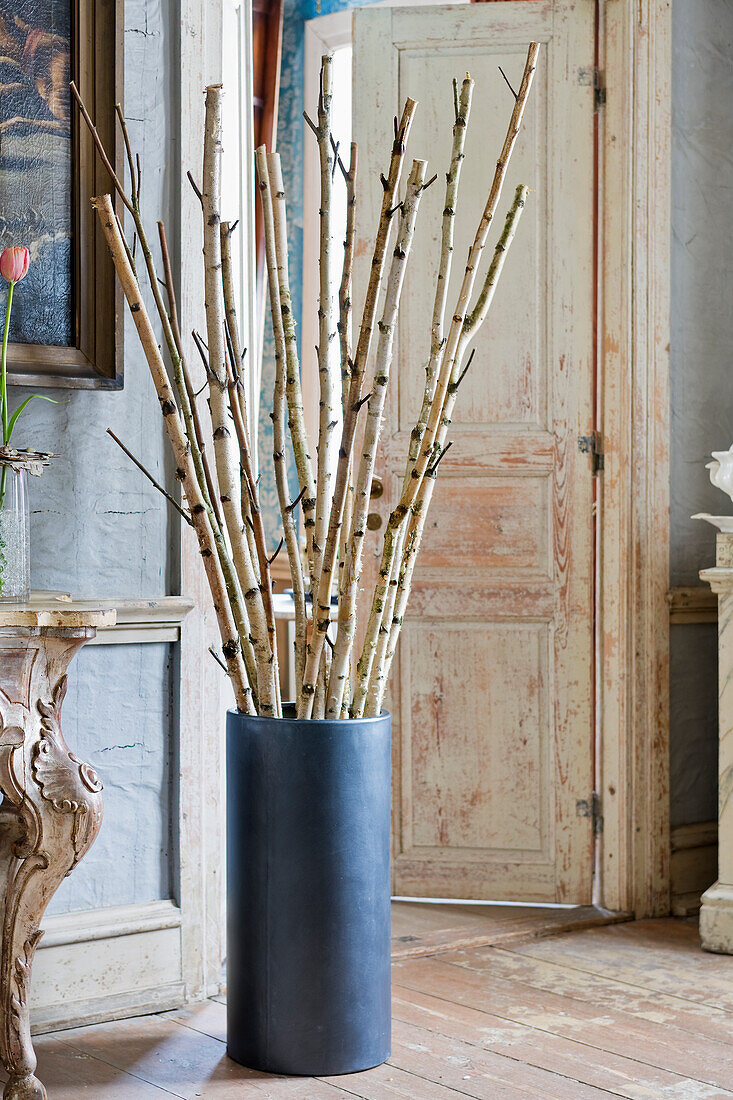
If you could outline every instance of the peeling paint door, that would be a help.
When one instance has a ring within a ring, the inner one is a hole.
[[[499,67],[518,84],[530,39],[543,43],[534,85],[496,218],[501,225],[517,183],[528,183],[532,192],[487,323],[476,341],[476,356],[459,394],[450,436],[455,444],[442,462],[392,680],[390,706],[394,720],[394,892],[399,895],[590,903],[592,879],[592,822],[587,814],[593,785],[593,493],[590,457],[579,449],[593,422],[593,3],[589,0],[525,1],[440,7],[366,8],[354,13],[354,136],[359,145],[359,202],[355,314],[358,318],[381,193],[379,174],[386,169],[394,114],[407,95],[420,101],[407,155],[426,158],[440,179],[424,196],[406,285],[382,455],[383,496],[373,503],[383,522],[398,495],[410,433],[422,395],[453,113],[452,80],[468,70],[476,81],[458,212],[450,310],[513,104]]]

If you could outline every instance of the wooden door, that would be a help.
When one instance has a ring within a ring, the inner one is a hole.
[[[355,140],[359,143],[359,233],[355,296],[357,318],[369,261],[368,237],[375,224],[394,115],[407,94],[420,101],[407,155],[425,157],[440,179],[424,196],[407,280],[381,461],[385,492],[374,508],[386,517],[397,496],[408,442],[422,393],[453,112],[451,80],[469,70],[476,81],[461,190],[452,286],[458,285],[513,105],[499,68],[518,83],[530,39],[543,43],[530,103],[505,186],[498,224],[519,182],[531,186],[530,199],[488,321],[478,338],[474,363],[461,388],[451,431],[454,444],[441,467],[392,681],[390,707],[394,717],[394,892],[399,895],[590,903],[592,875],[592,824],[588,816],[593,776],[593,492],[590,459],[578,447],[592,425],[593,325],[593,0],[522,1],[447,7],[365,8],[354,13]]]

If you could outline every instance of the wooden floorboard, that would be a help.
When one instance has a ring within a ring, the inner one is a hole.
[[[539,907],[528,908],[508,905],[467,905],[409,902],[401,901],[392,904],[392,958],[421,957],[462,947],[504,945],[555,936],[571,929],[581,930],[631,920],[630,914],[612,912],[591,906],[563,909]]]
[[[463,966],[472,958],[476,961],[490,959],[492,972],[510,982],[518,981],[546,991],[587,1001],[599,1008],[603,1007],[626,1012],[657,1022],[672,1024],[681,1029],[725,1043],[729,1043],[731,1015],[723,1009],[691,1001],[677,988],[674,994],[659,993],[644,986],[640,967],[634,974],[621,975],[616,971],[612,977],[575,968],[563,959],[539,959],[520,950],[496,951],[484,956],[479,948],[475,955],[457,954],[450,960]]]
[[[688,1079],[678,1074],[645,1065],[633,1059],[620,1057],[587,1045],[581,1040],[569,1039],[481,1011],[396,986],[393,992],[393,1018],[420,1022],[443,1035],[451,1035],[514,1059],[522,1067],[533,1066],[613,1095],[643,1100],[650,1096],[681,1095]]]
[[[166,1097],[213,1100],[270,1097],[274,1100],[351,1100],[458,1100],[461,1096],[495,1100],[580,1100],[619,1096],[634,1100],[733,1100],[733,959],[701,952],[694,922],[669,920],[598,926],[592,910],[528,912],[507,906],[492,914],[479,907],[431,906],[429,913],[411,906],[396,913],[395,929],[399,941],[393,968],[393,1052],[388,1064],[363,1073],[328,1079],[289,1078],[263,1074],[237,1065],[225,1056],[226,1009],[223,997],[172,1012],[84,1027],[36,1038],[40,1075],[52,1100],[162,1100]],[[558,914],[575,914],[564,929],[558,925]],[[470,942],[472,936],[489,936],[489,944]],[[423,954],[430,942],[435,953]]]
[[[687,1000],[729,1011],[733,1010],[733,958],[700,950],[696,927],[685,921],[635,921],[624,936],[617,936],[615,928],[600,928],[595,934],[581,933],[568,939],[563,954],[563,964],[592,973],[641,984],[649,990],[662,994],[683,995]],[[550,941],[531,945],[518,945],[517,950],[537,958],[552,959],[558,956]]]
[[[489,1012],[517,1023],[525,1023],[537,1030],[584,1042],[600,1050],[620,1056],[633,1058],[655,1067],[664,1068],[713,1086],[733,1089],[733,1048],[701,1037],[694,1037],[671,1025],[651,1022],[629,1012],[600,1009],[591,1002],[550,993],[525,983],[497,978],[489,965],[474,970],[453,963],[448,955],[436,958],[403,961],[395,965],[393,976],[396,983],[418,991],[430,991],[441,998]]]

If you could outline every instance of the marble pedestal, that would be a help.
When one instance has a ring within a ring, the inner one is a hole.
[[[0,896],[2,940],[0,956],[0,1061],[10,1077],[3,1092],[4,1100],[45,1100],[47,1091],[35,1075],[36,1061],[30,1034],[29,991],[35,950],[41,937],[40,922],[48,904],[61,883],[93,844],[102,821],[102,783],[92,768],[70,752],[61,732],[60,715],[66,688],[66,670],[77,651],[95,634],[98,627],[114,625],[116,611],[86,602],[66,603],[33,601],[26,604],[0,604]]]
[[[701,571],[700,575],[718,595],[719,669],[719,785],[718,808],[719,862],[718,881],[703,895],[700,916],[700,935],[703,948],[713,952],[733,954],[733,533],[719,533],[717,534],[716,567]]]

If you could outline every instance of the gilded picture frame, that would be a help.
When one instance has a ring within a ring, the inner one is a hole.
[[[0,0],[0,248],[12,244],[25,244],[31,251],[30,273],[15,295],[8,361],[12,385],[114,389],[122,388],[122,300],[89,197],[111,187],[70,97],[69,80],[75,80],[108,150],[112,151],[118,173],[122,171],[120,142],[114,124],[114,104],[122,100],[123,62],[123,0]]]

